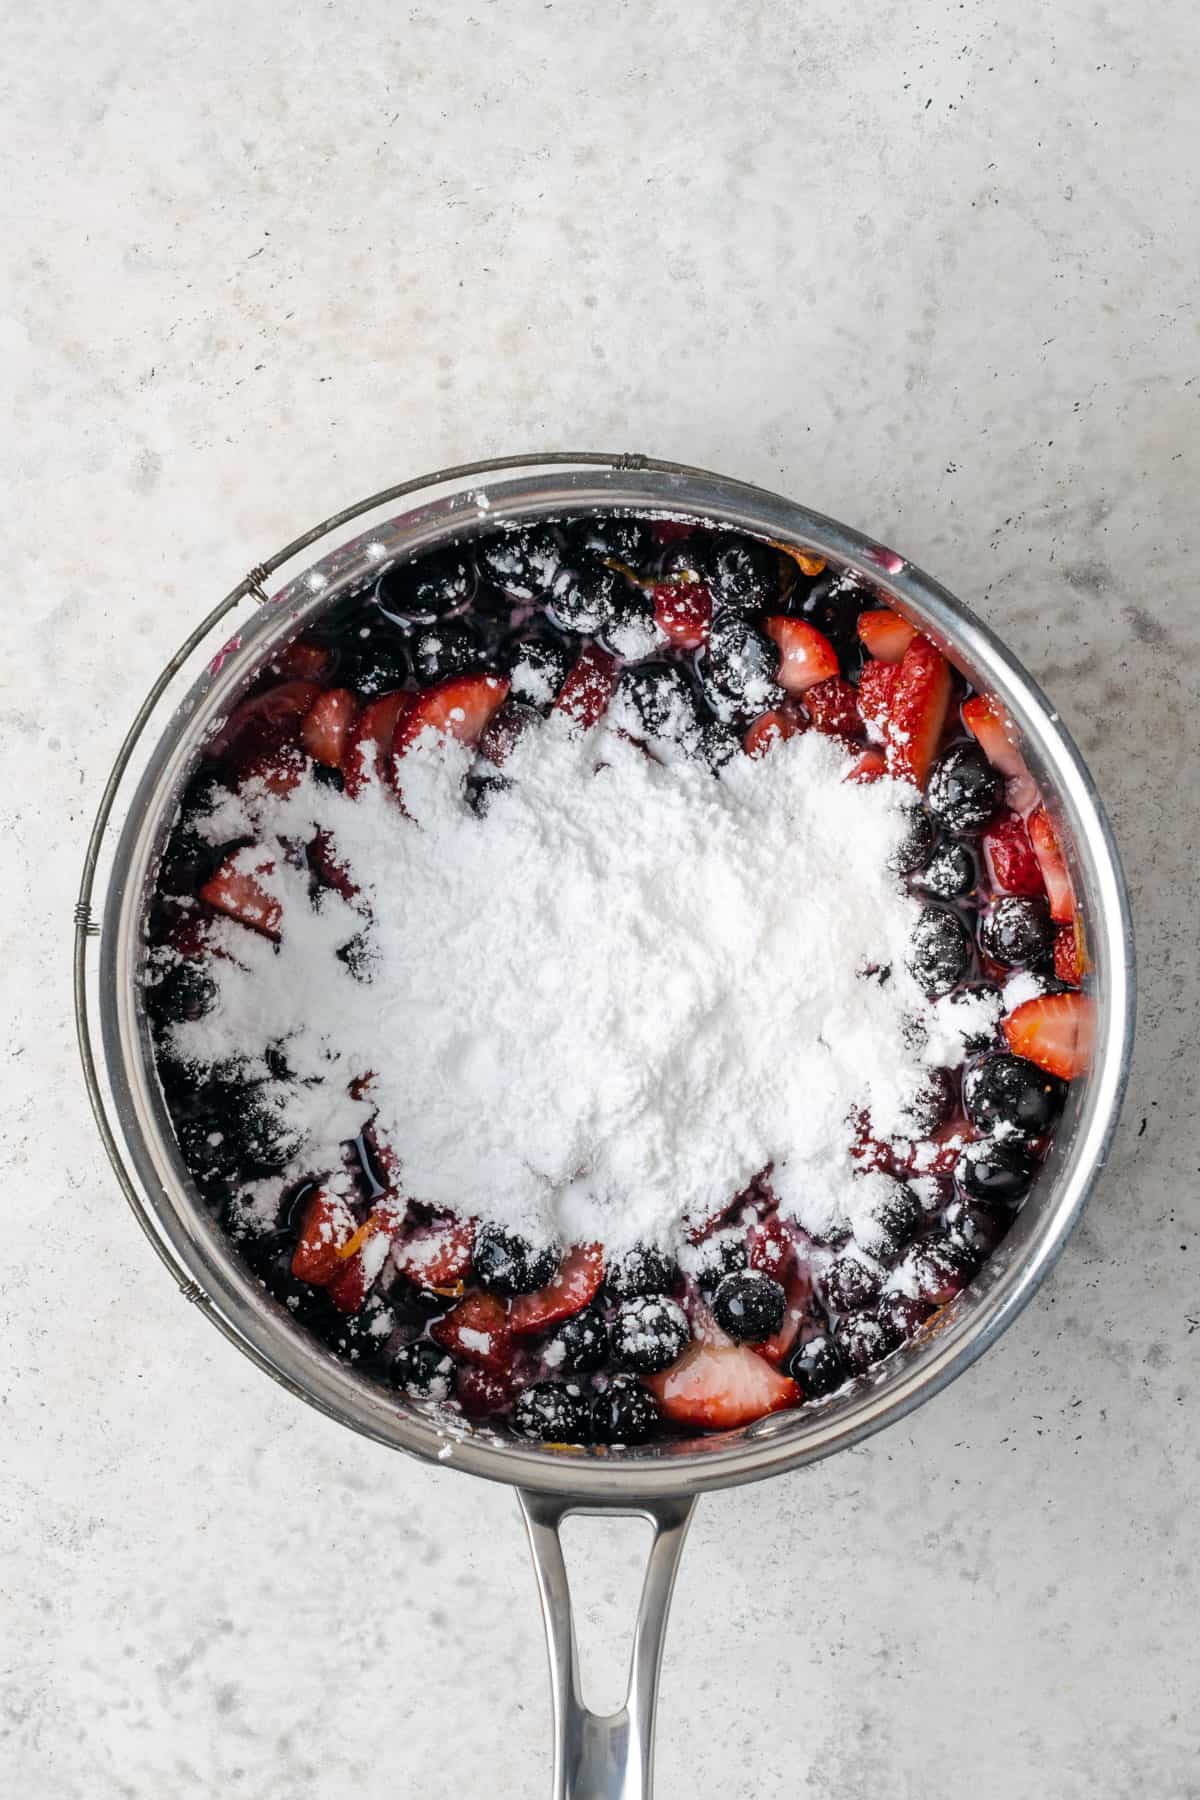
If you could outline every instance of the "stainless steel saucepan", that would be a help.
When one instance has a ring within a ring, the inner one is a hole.
[[[80,1047],[93,1110],[119,1182],[144,1232],[186,1296],[263,1372],[334,1419],[413,1456],[516,1487],[524,1513],[545,1615],[556,1723],[555,1800],[646,1800],[650,1793],[656,1688],[671,1587],[697,1495],[799,1467],[864,1439],[940,1391],[1009,1326],[1053,1265],[1105,1160],[1128,1072],[1134,1015],[1134,956],[1126,889],[1110,829],[1090,775],[1052,705],[991,631],[947,591],[888,549],[779,495],[695,469],[639,456],[563,455],[493,460],[404,483],[339,513],[251,571],[191,634],[140,708],[104,792],[86,858],[76,915],[75,994]],[[252,1277],[200,1204],[181,1160],[155,1078],[140,985],[146,911],[157,863],[182,790],[208,733],[271,654],[341,595],[365,587],[391,562],[511,520],[557,519],[599,508],[629,508],[716,523],[806,549],[865,577],[942,648],[975,686],[1000,698],[1018,725],[1027,759],[1062,830],[1092,958],[1097,1027],[1092,1071],[1074,1085],[1052,1152],[1012,1231],[974,1283],[908,1346],[835,1397],[724,1434],[614,1453],[564,1452],[439,1419],[355,1373],[303,1333]],[[627,1700],[618,1713],[601,1718],[584,1708],[559,1526],[569,1513],[642,1515],[655,1529],[637,1622]],[[306,568],[302,558],[318,540],[333,537],[336,547]],[[286,566],[293,578],[268,597],[266,582]],[[213,633],[237,633],[214,657]],[[104,894],[100,923],[92,915],[98,881]],[[358,534],[335,541],[353,520]]]

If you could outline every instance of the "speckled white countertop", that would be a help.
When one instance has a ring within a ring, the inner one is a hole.
[[[144,689],[185,630],[252,562],[340,504],[411,473],[479,453],[580,445],[674,455],[786,490],[895,544],[978,607],[1046,685],[1076,733],[1111,807],[1136,898],[1143,992],[1139,1056],[1113,1163],[1059,1271],[1013,1331],[955,1388],[884,1436],[815,1470],[703,1501],[682,1568],[663,1684],[660,1800],[1021,1800],[1199,1796],[1195,1379],[1200,1353],[1196,1176],[1196,459],[1196,9],[1168,0],[1153,15],[1101,6],[683,0],[261,7],[101,0],[88,10],[23,9],[5,21],[0,339],[12,412],[4,438],[7,610],[0,674],[5,980],[2,1583],[4,1793],[30,1800],[445,1800],[548,1792],[548,1698],[533,1581],[512,1494],[388,1455],[279,1394],[175,1296],[127,1217],[85,1111],[70,1026],[69,929],[84,834],[116,746]],[[585,1625],[615,1642],[627,1614],[636,1536],[583,1521]]]

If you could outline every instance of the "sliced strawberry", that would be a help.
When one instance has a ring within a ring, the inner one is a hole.
[[[1030,842],[1040,865],[1050,906],[1051,917],[1058,923],[1070,923],[1075,915],[1074,896],[1069,874],[1055,832],[1044,807],[1039,807],[1028,819],[1027,826]]]
[[[514,1334],[523,1335],[543,1330],[577,1313],[591,1302],[604,1280],[603,1248],[598,1244],[575,1247],[564,1259],[554,1281],[533,1293],[516,1297],[509,1307],[509,1323]]]
[[[495,1294],[468,1293],[448,1314],[431,1324],[430,1335],[443,1349],[498,1374],[505,1374],[512,1362],[512,1335],[503,1302]]]
[[[341,1248],[350,1241],[355,1229],[353,1214],[344,1200],[317,1188],[306,1204],[301,1218],[300,1233],[293,1253],[291,1272],[298,1279],[317,1286],[325,1285],[336,1277],[342,1268]]]
[[[747,730],[743,737],[744,752],[753,757],[762,757],[777,743],[784,741],[803,732],[807,727],[806,720],[796,711],[786,706],[781,708],[769,710],[758,717]]]
[[[963,722],[977,740],[991,764],[1006,777],[1009,805],[1017,812],[1026,813],[1037,802],[1037,789],[1017,745],[1016,728],[998,699],[975,694],[962,707]]]
[[[765,630],[778,646],[782,656],[777,679],[789,694],[802,694],[817,684],[840,672],[837,654],[830,640],[814,626],[804,620],[777,615],[766,619]]]
[[[896,665],[879,660],[870,660],[864,666],[860,675],[857,693],[857,708],[863,722],[874,729],[880,736],[884,734],[889,716],[899,670]]]
[[[834,675],[810,687],[805,693],[804,702],[815,730],[824,734],[852,739],[861,734],[861,723],[858,707],[858,698],[855,688],[840,675]]]
[[[713,607],[711,592],[705,584],[697,580],[656,583],[651,590],[656,624],[673,645],[685,649],[701,648],[708,640]]]
[[[664,1413],[675,1422],[696,1429],[733,1429],[775,1411],[798,1404],[801,1396],[796,1384],[747,1347],[726,1341],[694,1343],[668,1371],[646,1378],[646,1384],[657,1397]]]
[[[948,662],[929,640],[919,635],[913,638],[899,666],[886,731],[887,771],[897,779],[906,779],[923,788],[939,747],[951,696],[952,678]]]
[[[1086,967],[1081,925],[1077,917],[1070,925],[1061,925],[1056,933],[1053,953],[1055,974],[1059,980],[1073,986],[1079,986]]]
[[[373,1281],[364,1251],[360,1250],[351,1257],[340,1264],[338,1273],[327,1285],[327,1293],[334,1306],[343,1314],[353,1314],[360,1310]]]
[[[884,755],[877,750],[868,750],[859,759],[843,779],[858,784],[868,784],[882,777],[888,771]]]
[[[455,1387],[455,1397],[466,1416],[476,1418],[486,1417],[503,1410],[513,1397],[511,1383],[505,1377],[490,1370],[476,1366],[467,1365],[459,1367]]]
[[[802,1324],[810,1314],[812,1302],[812,1284],[808,1274],[795,1276],[786,1283],[786,1303],[783,1321],[778,1331],[765,1341],[751,1346],[755,1353],[774,1366],[781,1363],[793,1346]]]
[[[747,1253],[750,1268],[770,1275],[776,1279],[782,1280],[794,1257],[796,1244],[791,1234],[776,1213],[772,1213],[750,1227],[747,1240]]]
[[[239,850],[226,859],[213,875],[199,890],[199,898],[212,908],[272,938],[277,938],[282,917],[282,904],[260,884],[256,876],[272,874],[275,864],[270,858],[262,858],[251,870],[242,866],[245,853]]]
[[[302,720],[301,741],[307,753],[324,766],[342,769],[351,729],[359,711],[359,703],[352,691],[346,688],[332,688],[322,692]]]
[[[328,670],[332,659],[331,651],[326,647],[296,639],[273,657],[270,666],[271,670],[286,679],[299,679],[319,683]]]
[[[471,745],[477,743],[488,722],[507,697],[510,685],[508,679],[489,675],[468,675],[443,681],[416,697],[415,702],[399,722],[393,740],[393,754],[400,758],[421,735],[428,731]]]
[[[390,1241],[402,1230],[406,1219],[408,1204],[402,1197],[389,1193],[377,1200],[368,1216],[357,1228],[352,1236],[340,1250],[338,1255],[344,1260],[353,1257],[370,1241],[382,1234]],[[386,1251],[377,1253],[376,1261],[381,1265],[386,1256]]]
[[[349,732],[342,763],[345,782],[345,792],[353,798],[360,794],[372,778],[385,779],[388,774],[389,754],[397,726],[414,703],[415,695],[402,691],[394,691],[379,697],[365,706]]]
[[[585,728],[591,727],[606,711],[616,685],[618,670],[615,660],[593,644],[584,649],[569,672],[554,704],[555,710],[565,712]]]
[[[267,745],[278,743],[290,733],[293,740],[298,736],[300,722],[320,691],[315,681],[293,680],[277,684],[260,692],[236,706],[220,729],[206,744],[206,753],[214,757],[225,757],[236,747],[239,754],[250,754]]]
[[[1016,813],[1011,812],[1001,816],[988,826],[982,840],[985,859],[990,879],[995,887],[1008,893],[1035,897],[1043,894],[1045,889],[1040,865],[1035,855],[1023,820]]]
[[[1065,1080],[1070,1080],[1085,1072],[1089,1066],[1094,1039],[1094,1005],[1090,997],[1076,991],[1035,997],[1018,1006],[1003,1022],[1004,1034],[1012,1051]]]
[[[239,786],[251,782],[259,783],[271,793],[281,797],[294,790],[302,781],[308,766],[307,760],[299,744],[293,741],[285,741],[272,745],[263,745],[248,756],[238,758],[238,771]]]
[[[858,635],[871,657],[892,665],[899,664],[917,634],[915,627],[889,608],[863,611],[858,617],[857,626]]]
[[[448,1219],[415,1229],[393,1248],[393,1261],[399,1270],[419,1286],[432,1290],[451,1288],[466,1278],[471,1268],[476,1228],[474,1221]]]

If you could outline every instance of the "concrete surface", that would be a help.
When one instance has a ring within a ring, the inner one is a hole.
[[[884,1437],[815,1471],[704,1502],[682,1568],[663,1690],[660,1799],[1113,1800],[1198,1797],[1197,1485],[1196,724],[1196,95],[1200,15],[1179,0],[1138,12],[1096,3],[722,4],[717,0],[252,6],[101,0],[91,8],[9,10],[3,66],[3,351],[13,414],[0,451],[8,492],[2,745],[5,995],[2,1537],[4,1792],[25,1800],[320,1800],[538,1795],[548,1788],[548,1707],[534,1587],[511,1494],[403,1463],[278,1394],[175,1297],[131,1226],[84,1112],[69,1019],[69,923],[84,832],[124,725],[170,648],[248,564],[345,500],[439,462],[506,449],[586,445],[672,454],[781,487],[894,543],[975,603],[1040,676],[1077,732],[1111,806],[1137,900],[1143,993],[1139,1059],[1114,1163],[1060,1271],[1016,1329],[956,1388]],[[616,1636],[636,1542],[585,1522],[589,1626]]]

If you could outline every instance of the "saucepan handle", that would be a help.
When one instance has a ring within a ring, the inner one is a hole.
[[[679,1558],[696,1501],[668,1498],[634,1504],[600,1505],[518,1490],[539,1585],[549,1656],[555,1731],[553,1800],[651,1800],[655,1710],[666,1624]],[[572,1514],[645,1517],[655,1527],[635,1627],[628,1688],[622,1708],[607,1717],[593,1713],[583,1704],[570,1590],[559,1533],[562,1520]]]

